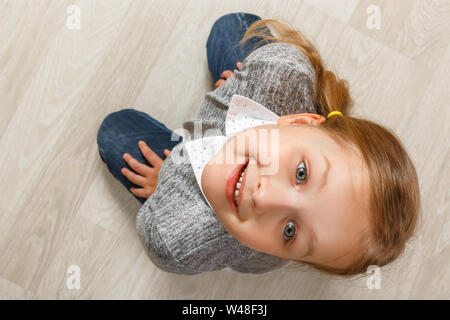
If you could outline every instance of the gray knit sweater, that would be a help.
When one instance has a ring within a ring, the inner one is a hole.
[[[195,120],[183,122],[183,128],[190,133],[190,137],[184,137],[183,141],[176,146],[165,160],[160,170],[158,184],[155,191],[147,200],[140,209],[136,219],[137,230],[149,257],[157,267],[168,272],[183,274],[195,274],[227,268],[244,273],[262,273],[277,269],[287,264],[287,260],[251,249],[235,239],[225,230],[213,211],[206,202],[197,183],[186,151],[183,147],[186,141],[199,138],[198,127],[201,122],[202,135],[207,129],[216,128],[225,136],[225,118],[232,96],[236,94],[247,97],[261,104],[279,116],[298,113],[317,113],[313,103],[315,74],[309,60],[299,49],[291,45],[278,43],[271,43],[254,50],[243,62],[242,68],[217,89],[206,94]],[[181,162],[172,160],[173,155],[187,159]],[[194,125],[197,129],[194,137]]]

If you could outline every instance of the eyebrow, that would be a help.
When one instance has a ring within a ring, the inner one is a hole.
[[[322,181],[318,189],[318,191],[321,191],[325,186],[327,184],[328,176],[330,169],[330,163],[327,157],[321,152],[322,158],[323,158],[326,165],[326,167],[324,171],[323,172],[322,177]]]

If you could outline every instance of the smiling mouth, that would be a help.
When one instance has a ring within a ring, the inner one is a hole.
[[[241,202],[241,200],[246,181],[246,174],[244,174],[249,163],[249,158],[247,158],[245,162],[236,166],[229,176],[226,182],[225,187],[225,196],[229,205],[233,210],[234,214],[239,218],[239,212],[238,207]],[[236,194],[236,199],[234,198]]]
[[[248,160],[247,162],[243,167],[239,173],[239,177],[235,185],[234,192],[234,203],[237,209],[238,207],[239,209],[239,204],[240,204],[243,192],[244,186],[243,182],[244,182],[245,173],[248,166]]]

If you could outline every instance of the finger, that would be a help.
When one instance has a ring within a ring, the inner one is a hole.
[[[234,73],[233,72],[229,70],[225,70],[222,74],[221,77],[225,79],[227,79],[232,76],[233,76]]]
[[[241,66],[242,68],[242,63],[241,62],[237,62],[237,67],[240,72]]]
[[[219,80],[215,83],[215,87],[216,89],[222,85],[224,82],[225,84],[225,80],[221,79]]]
[[[159,167],[162,165],[163,161],[144,141],[140,141],[139,144],[141,151],[144,156],[153,167]]]
[[[126,152],[123,156],[123,158],[134,171],[142,176],[147,176],[150,172],[152,169],[152,168],[140,162],[127,153]]]
[[[123,175],[127,177],[128,180],[136,184],[137,185],[144,187],[146,185],[147,181],[147,179],[142,176],[135,173],[127,168],[122,168],[121,172],[122,172]]]
[[[130,190],[133,194],[139,197],[146,198],[148,198],[150,195],[150,193],[144,189],[142,188],[135,188],[131,187]]]
[[[170,150],[166,149],[164,150],[164,154],[167,158],[171,152]]]

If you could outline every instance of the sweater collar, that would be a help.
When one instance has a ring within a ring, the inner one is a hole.
[[[240,132],[250,128],[267,124],[277,124],[279,116],[255,101],[243,96],[237,95],[233,95],[226,115],[225,126],[225,136],[221,135],[208,137],[201,137],[198,139],[187,141],[185,147],[199,187],[208,205],[212,208],[203,191],[201,185],[201,176],[206,165],[213,156],[219,152],[227,141]]]

